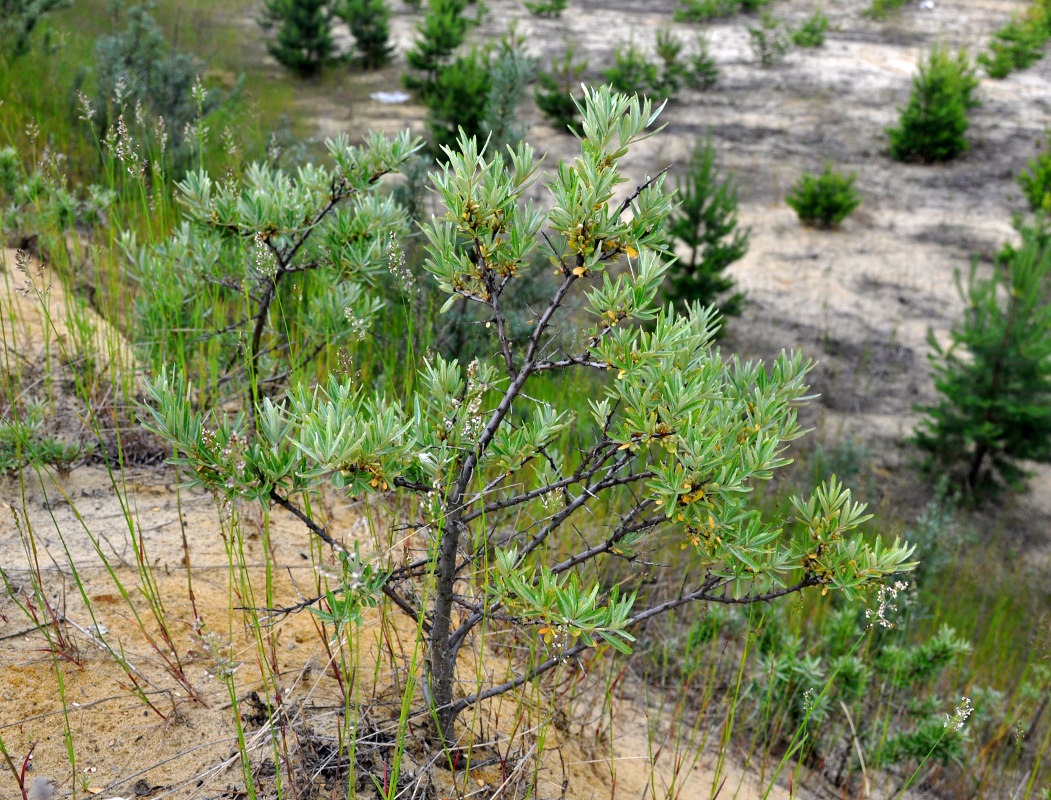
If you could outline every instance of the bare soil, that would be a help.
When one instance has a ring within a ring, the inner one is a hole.
[[[633,151],[625,170],[639,182],[666,166],[679,173],[698,139],[710,131],[724,167],[733,171],[741,187],[741,221],[753,228],[751,250],[732,272],[750,300],[742,317],[731,321],[725,348],[759,358],[796,346],[818,361],[812,383],[821,396],[806,420],[824,441],[850,440],[870,448],[883,505],[908,517],[929,491],[915,478],[906,439],[919,417],[912,406],[934,399],[926,358],[928,329],[943,342],[962,309],[952,276],[977,254],[984,271],[1003,242],[1014,237],[1009,218],[1025,204],[1012,178],[1033,154],[1051,118],[1051,58],[1003,81],[982,80],[970,130],[971,150],[953,163],[935,166],[902,165],[888,159],[884,132],[907,99],[917,58],[934,40],[977,53],[1018,6],[1009,0],[940,0],[928,11],[914,3],[882,22],[862,17],[867,1],[841,0],[824,10],[833,24],[822,49],[793,51],[777,68],[759,67],[747,46],[747,17],[738,16],[709,25],[710,48],[721,72],[717,88],[705,93],[686,91],[664,111],[665,131]],[[72,644],[56,657],[9,595],[0,601],[0,738],[17,763],[32,749],[30,776],[54,782],[59,796],[97,794],[102,797],[242,797],[233,700],[220,680],[210,677],[218,658],[195,633],[195,619],[230,644],[239,672],[237,701],[251,752],[272,755],[273,740],[323,769],[327,717],[341,703],[324,648],[306,614],[282,621],[273,641],[276,681],[287,693],[276,740],[251,692],[261,687],[256,645],[230,608],[251,599],[227,583],[231,527],[211,498],[182,490],[169,467],[114,468],[98,461],[63,474],[28,473],[29,480],[0,479],[0,560],[22,602],[37,563],[52,606]],[[562,757],[541,760],[542,788],[554,797],[641,797],[671,786],[670,757],[653,758],[666,739],[646,735],[646,710],[633,687],[621,690],[613,728],[591,740],[578,729],[561,739]],[[498,35],[512,18],[544,64],[572,40],[596,77],[625,38],[651,49],[657,27],[669,21],[674,0],[573,0],[560,20],[531,18],[516,0],[489,0],[478,40]],[[297,108],[322,136],[376,129],[425,131],[419,106],[380,104],[369,93],[396,89],[419,16],[398,5],[394,26],[400,53],[394,66],[367,76],[330,74],[297,90]],[[316,585],[305,532],[282,517],[247,510],[243,554],[252,567],[257,602],[271,562],[274,602],[291,603]],[[804,169],[817,170],[827,161],[856,174],[864,205],[836,232],[801,227],[783,196]],[[69,336],[61,313],[48,324],[34,295],[21,295],[9,250],[2,266],[7,287],[0,297],[6,349],[33,370],[47,358],[45,331]],[[985,514],[1009,535],[1027,543],[1036,560],[1048,557],[1051,470],[1036,466],[1029,490]],[[204,703],[191,702],[173,675],[158,629],[141,592],[143,558],[152,564],[185,675]],[[403,653],[375,669],[377,639],[399,631],[369,618],[361,630],[361,676],[382,672],[389,685],[404,670]],[[530,139],[552,164],[573,155],[575,140],[547,125],[529,102]],[[342,539],[369,541],[366,509],[334,496],[326,509]],[[502,776],[490,767],[435,788],[439,795],[494,796]],[[256,39],[254,18],[244,19],[249,68],[286,79]],[[712,763],[701,757],[679,797],[707,797],[713,793]],[[724,796],[758,797],[757,776],[730,767]],[[809,0],[779,0],[771,10],[795,25],[814,10]],[[379,704],[364,722],[389,731],[391,710]],[[100,648],[95,634],[102,630],[110,646],[123,650],[127,669]],[[136,682],[167,719],[154,713],[128,689]],[[500,730],[498,702],[484,711],[491,732]],[[87,530],[93,534],[115,571],[105,569]],[[0,797],[15,797],[12,779],[5,772]],[[50,296],[52,309],[66,308],[57,285]],[[673,30],[691,37],[701,28],[676,23]],[[72,769],[64,733],[68,728],[75,756]],[[76,564],[84,595],[72,579],[70,563]],[[187,555],[194,587],[187,587]]]

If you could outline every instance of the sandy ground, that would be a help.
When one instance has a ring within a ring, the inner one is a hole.
[[[800,347],[819,362],[812,384],[822,395],[807,419],[826,442],[847,439],[870,447],[889,504],[913,509],[923,492],[908,466],[912,453],[900,444],[918,419],[912,404],[934,398],[926,363],[928,328],[943,340],[962,308],[952,278],[976,253],[987,271],[991,254],[1011,235],[1010,214],[1024,205],[1012,178],[1033,154],[1051,118],[1051,58],[1003,81],[982,80],[970,134],[973,149],[952,164],[931,167],[895,164],[885,154],[885,130],[907,99],[917,56],[934,40],[977,51],[1018,5],[1007,0],[940,0],[931,11],[911,5],[882,23],[860,17],[866,2],[841,0],[825,9],[833,25],[824,48],[792,51],[783,65],[765,70],[753,61],[742,16],[708,26],[711,49],[722,73],[716,89],[706,93],[686,92],[663,114],[668,130],[636,149],[625,167],[638,181],[667,165],[678,171],[709,128],[723,164],[741,184],[741,221],[753,228],[750,253],[732,271],[750,300],[742,318],[731,322],[726,347],[754,356],[769,356],[786,347]],[[73,790],[103,797],[236,797],[240,778],[231,698],[222,682],[208,677],[217,659],[193,633],[196,616],[231,644],[235,660],[242,660],[239,701],[247,704],[261,668],[246,630],[226,623],[239,590],[228,586],[228,542],[212,499],[176,489],[176,476],[166,467],[129,467],[121,474],[93,464],[60,475],[0,480],[0,562],[15,580],[15,595],[29,586],[26,534],[31,529],[51,604],[70,619],[80,665],[51,657],[6,593],[0,607],[0,737],[17,760],[34,744],[32,776],[57,780],[60,796]],[[596,749],[576,739],[563,743],[565,767],[544,761],[550,795],[587,798],[662,796],[672,780],[667,753],[651,767],[658,736],[648,735],[633,693],[625,693],[608,743]],[[489,14],[477,36],[497,35],[515,17],[534,54],[546,61],[573,40],[595,73],[611,61],[611,44],[628,32],[641,47],[652,47],[656,27],[669,19],[674,0],[573,1],[560,21],[529,18],[516,0],[488,0]],[[400,8],[393,25],[399,42],[399,62],[376,74],[302,88],[299,111],[313,120],[319,135],[423,127],[419,107],[372,102],[368,93],[395,88],[417,19]],[[817,169],[827,161],[856,174],[864,205],[835,233],[802,228],[782,198],[803,169]],[[295,703],[321,708],[338,693],[310,621],[301,615],[275,633],[277,671]],[[15,291],[22,283],[7,252],[1,306],[6,348],[28,363],[41,359],[44,329],[34,298]],[[290,603],[315,580],[305,533],[274,512],[270,561],[288,568],[274,578],[274,598]],[[190,703],[165,666],[167,656],[145,639],[159,634],[141,591],[140,553],[153,565],[189,683],[207,704]],[[1029,492],[1009,501],[998,522],[1047,553],[1051,471],[1038,468]],[[529,103],[530,140],[553,161],[573,154],[573,138],[550,129]],[[252,511],[245,527],[244,557],[260,571],[267,557],[262,516]],[[709,797],[715,782],[706,756],[691,768],[679,797]],[[334,497],[328,510],[348,537],[364,536],[361,508]],[[757,797],[755,777],[731,767],[723,796]],[[776,14],[796,24],[813,11],[811,2],[784,0],[773,7]],[[125,688],[134,682],[166,712],[179,709],[163,721]],[[126,672],[100,648],[92,632],[102,630],[111,647],[125,650]],[[97,617],[89,615],[69,571],[73,562]],[[63,731],[67,725],[76,751],[75,774],[71,771]],[[183,566],[188,548],[194,577],[192,606]],[[51,288],[51,309],[67,308],[58,286]],[[55,312],[54,335],[69,335],[62,313]],[[257,719],[251,747],[267,747]],[[300,730],[321,729],[316,709]],[[277,70],[260,47],[258,69]],[[674,30],[691,37],[699,27],[675,24]],[[494,789],[492,773],[470,779]],[[9,775],[4,774],[2,798],[13,796]],[[98,549],[115,568],[112,574],[101,566]],[[98,319],[95,336],[113,336]],[[117,581],[129,591],[130,606],[115,587]],[[361,636],[376,638],[373,620]]]

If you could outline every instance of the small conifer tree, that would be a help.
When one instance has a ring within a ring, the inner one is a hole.
[[[961,50],[954,57],[944,47],[935,47],[920,64],[908,105],[903,110],[898,126],[887,130],[890,140],[890,152],[893,158],[900,161],[920,161],[929,163],[950,160],[969,148],[965,134],[969,125],[966,113],[980,103],[974,95],[978,82],[965,52]]]
[[[1018,462],[1024,460],[1051,462],[1051,306],[1046,302],[1051,286],[1051,248],[1030,236],[1003,269],[996,269],[991,279],[978,279],[974,264],[965,286],[957,275],[958,289],[967,306],[964,318],[951,330],[951,345],[945,349],[930,335],[936,387],[942,398],[937,404],[922,409],[927,415],[915,433],[914,442],[927,453],[926,468],[949,471],[973,497],[996,488],[1001,481],[1014,488],[1026,474]]]
[[[825,42],[825,34],[829,27],[829,20],[819,8],[803,22],[791,35],[792,43],[800,47],[815,48],[819,47]]]
[[[978,59],[990,77],[1002,79],[1015,70],[1024,70],[1041,59],[1044,54],[1044,44],[1051,35],[1051,5],[1045,0],[1031,3],[1021,15],[1015,15],[1009,23],[995,32],[987,53],[979,54]]]
[[[525,52],[525,40],[512,31],[504,36],[488,59],[490,82],[489,92],[485,104],[485,115],[482,128],[490,138],[490,146],[497,151],[502,151],[509,146],[514,148],[522,141],[527,131],[527,126],[518,121],[517,109],[524,98],[528,86],[533,80],[536,70],[536,61]]]
[[[338,13],[346,22],[355,40],[358,63],[366,69],[376,69],[386,64],[390,59],[394,49],[390,42],[390,11],[384,0],[345,0]]]
[[[330,0],[267,0],[260,23],[266,30],[277,29],[276,37],[267,43],[269,51],[280,63],[302,77],[309,77],[317,74],[325,64],[334,60],[335,46],[331,30],[333,14]]]
[[[751,47],[762,66],[767,67],[777,64],[783,61],[792,43],[792,34],[783,22],[775,17],[768,11],[763,11],[759,26],[747,26]]]
[[[848,176],[833,170],[832,165],[827,163],[822,173],[816,175],[806,171],[792,188],[785,201],[796,211],[800,221],[807,225],[824,228],[835,228],[860,205],[861,199],[854,186],[856,176],[853,172]]]
[[[1046,148],[1027,163],[1027,168],[1015,177],[1025,196],[1031,211],[1051,214],[1051,132],[1048,132]]]
[[[434,151],[439,154],[442,148],[455,145],[461,128],[471,136],[477,136],[482,133],[487,114],[487,100],[492,84],[487,56],[475,49],[469,53],[458,57],[438,72],[433,88],[422,96],[428,111],[427,126],[430,132]]]
[[[402,78],[406,88],[419,93],[422,98],[434,91],[441,71],[453,61],[455,52],[465,39],[468,23],[463,14],[466,7],[466,0],[429,0],[428,12],[418,27],[419,38],[415,47],[406,54],[408,66],[422,75],[408,73]]]
[[[678,6],[673,13],[673,20],[681,22],[705,22],[715,19],[730,16],[740,10],[741,5],[740,0],[678,0]]]
[[[695,89],[705,91],[714,87],[718,80],[719,70],[709,50],[709,41],[704,33],[697,35],[696,48],[693,54],[689,56],[689,68],[687,76],[687,85]]]
[[[683,86],[706,91],[714,86],[718,76],[718,70],[709,52],[707,40],[703,34],[697,37],[695,50],[691,53],[687,51],[685,42],[681,40],[668,28],[664,27],[657,30],[655,45],[655,59],[649,56],[632,42],[617,48],[614,54],[615,63],[603,73],[604,78],[618,91],[628,94],[639,94],[653,99],[674,101]]]
[[[672,267],[665,290],[668,297],[682,307],[695,302],[706,305],[716,303],[724,316],[740,314],[743,293],[726,294],[733,289],[734,283],[724,272],[730,265],[744,256],[748,249],[751,228],[739,229],[737,218],[738,189],[731,175],[721,178],[715,163],[715,151],[709,134],[703,142],[699,142],[693,154],[685,177],[677,183],[678,208],[668,217],[667,229],[674,246],[679,243],[687,252]]]
[[[421,97],[428,110],[427,124],[431,134],[433,149],[437,155],[457,143],[461,131],[480,140],[489,139],[490,146],[502,151],[506,145],[515,146],[521,141],[527,129],[517,121],[516,112],[535,69],[534,61],[525,53],[522,40],[512,32],[502,38],[496,48],[476,49],[459,57],[439,71],[434,87]]]
[[[661,86],[661,75],[659,66],[640,48],[632,40],[625,45],[618,46],[614,53],[614,64],[603,71],[603,77],[616,91],[626,94],[637,94],[647,96],[659,93],[655,90]]]

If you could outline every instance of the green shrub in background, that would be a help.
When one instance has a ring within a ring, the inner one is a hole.
[[[83,443],[65,438],[55,437],[49,433],[46,416],[49,404],[47,400],[25,397],[0,414],[0,475],[15,472],[25,465],[50,465],[67,470],[72,463],[92,452],[94,443]]]
[[[739,11],[752,12],[759,10],[769,4],[772,0],[678,0],[678,6],[673,13],[673,19],[677,21],[690,22],[703,22],[733,15]]]
[[[670,269],[665,288],[666,296],[680,308],[686,308],[692,303],[715,304],[724,317],[740,313],[744,295],[737,292],[732,293],[734,282],[726,273],[727,268],[747,253],[751,229],[739,229],[737,219],[738,189],[731,175],[721,177],[715,163],[715,151],[709,134],[705,140],[698,143],[693,153],[685,176],[677,181],[676,198],[679,204],[669,216],[666,224],[673,251],[681,254]]]
[[[854,187],[856,176],[853,172],[848,177],[834,170],[830,162],[818,176],[806,171],[792,188],[786,199],[787,204],[795,210],[801,222],[807,225],[825,228],[836,227],[860,205],[861,199]]]
[[[898,161],[918,161],[930,163],[950,160],[969,148],[965,134],[969,126],[967,113],[980,104],[975,95],[978,82],[965,52],[961,49],[954,57],[946,48],[936,46],[921,60],[908,104],[903,110],[898,125],[887,130],[890,140],[890,155]]]
[[[749,42],[751,48],[762,65],[767,67],[772,66],[783,61],[792,43],[792,37],[784,22],[774,17],[770,12],[764,12],[758,27],[748,26]]]
[[[41,20],[48,14],[56,10],[70,6],[73,0],[0,0],[0,55],[9,66],[18,58],[24,55],[29,50],[32,34]]]
[[[71,189],[64,174],[51,154],[45,150],[35,164],[31,164],[27,171],[20,154],[12,147],[0,148],[0,222],[0,235],[12,241],[74,230],[105,226],[116,198],[116,191],[97,184]],[[137,165],[134,173],[142,175]]]
[[[603,71],[603,78],[617,91],[628,95],[636,94],[648,96],[654,92],[655,87],[662,83],[659,65],[632,41],[629,41],[626,45],[618,45],[614,52],[614,64]]]
[[[23,170],[23,166],[17,150],[11,146],[0,147],[0,194],[12,197],[16,187],[21,181]]]
[[[990,43],[988,52],[979,54],[978,62],[982,64],[990,77],[1000,79],[1007,77],[1011,72],[1026,69],[1044,56],[1042,47],[1047,38],[1046,33],[1034,29],[1015,19],[1009,24],[996,32],[995,37]]]
[[[708,42],[704,35],[698,36],[695,50],[687,55],[686,45],[667,28],[659,28],[656,34],[656,60],[650,57],[632,42],[615,50],[615,64],[603,72],[604,79],[617,91],[627,94],[637,94],[655,99],[675,100],[678,93],[683,87],[706,90],[714,86],[718,76],[718,70],[708,51]]]
[[[456,144],[460,127],[474,137],[481,134],[488,115],[486,105],[492,86],[488,54],[475,47],[466,53],[455,57],[452,62],[442,67],[432,88],[420,97],[427,110],[427,125],[434,155],[441,157],[442,148]]]
[[[920,409],[926,414],[912,440],[926,455],[925,466],[930,470],[948,473],[972,498],[995,490],[1002,484],[1017,488],[1026,474],[1019,461],[1051,461],[1051,306],[1046,301],[1051,288],[1051,249],[1029,238],[1005,267],[994,270],[992,278],[980,279],[973,264],[966,284],[957,276],[958,287],[966,308],[963,320],[952,327],[950,346],[944,347],[930,335],[935,385],[941,399],[934,405]]]
[[[797,526],[765,518],[752,501],[754,490],[787,462],[783,448],[800,435],[795,409],[807,394],[804,361],[784,353],[770,367],[723,358],[713,343],[714,313],[694,305],[684,316],[655,304],[668,266],[660,256],[663,222],[672,205],[661,176],[641,183],[625,202],[611,199],[623,178],[618,164],[656,119],[651,104],[601,89],[585,92],[581,156],[549,176],[550,211],[539,211],[524,196],[539,175],[530,147],[488,157],[467,137],[433,181],[444,209],[422,227],[429,246],[425,267],[453,306],[462,297],[489,313],[492,355],[466,366],[436,356],[417,365],[417,379],[400,400],[388,391],[369,391],[353,378],[332,377],[324,388],[294,387],[288,404],[257,403],[254,429],[228,416],[194,413],[183,377],[163,377],[152,384],[148,427],[174,444],[188,480],[228,498],[279,506],[294,514],[345,565],[342,579],[319,614],[328,624],[350,625],[381,591],[416,622],[427,644],[421,701],[407,692],[403,714],[432,720],[430,737],[452,759],[459,715],[481,701],[532,681],[597,645],[627,652],[640,623],[692,602],[756,604],[815,586],[853,596],[910,566],[910,548],[857,535],[865,511],[834,478],[793,505]],[[412,522],[427,551],[411,565],[392,562],[361,564],[337,539],[339,531],[316,518],[312,498],[327,483],[358,497],[400,489],[417,497]],[[580,568],[643,552],[669,539],[692,551],[675,583],[684,587],[674,600],[636,608],[632,587],[612,586]],[[516,292],[538,250],[558,274],[526,340],[513,341],[504,323],[504,295]],[[536,642],[536,651],[508,664],[507,679],[457,669],[460,649],[480,647],[479,631],[511,627]],[[583,415],[539,399],[538,390],[547,379],[582,372],[595,374],[602,386]],[[581,295],[593,321],[578,340],[550,338],[552,331],[579,327],[579,314],[565,315],[567,296]],[[609,509],[590,526],[574,526],[574,553],[555,534],[598,509]],[[574,456],[555,457],[559,435],[572,435]],[[465,610],[457,603],[468,587],[481,602]],[[629,269],[609,269],[627,258]]]
[[[467,5],[466,0],[429,0],[427,13],[417,29],[419,35],[415,47],[406,54],[407,65],[419,75],[411,72],[403,76],[403,82],[407,89],[418,92],[423,100],[435,89],[441,71],[453,61],[455,52],[464,41],[469,23],[463,15]]]
[[[268,49],[277,61],[301,77],[311,77],[318,74],[325,65],[335,60],[336,47],[332,34],[332,25],[334,14],[332,0],[266,0],[260,22],[265,31],[276,30],[276,35],[267,42]]]
[[[581,135],[580,120],[580,113],[574,92],[579,90],[583,74],[588,65],[587,60],[574,61],[575,49],[574,44],[569,44],[562,58],[553,61],[549,71],[540,71],[537,76],[538,85],[535,91],[535,98],[538,108],[557,130],[562,131],[568,130],[577,135]]]
[[[988,76],[999,79],[1004,78],[1013,71],[1026,69],[1044,56],[1043,47],[1051,34],[1051,2],[1047,0],[1034,0],[1022,14],[1014,16],[1010,23],[999,29],[990,43],[988,52],[979,55],[978,60],[985,68]]]
[[[357,55],[356,60],[365,69],[377,69],[390,61],[394,48],[390,41],[390,10],[386,4],[386,0],[344,0],[337,8],[337,13],[347,24],[354,38]]]
[[[935,497],[904,535],[932,559],[921,558],[915,579],[880,588],[863,611],[835,596],[772,607],[768,610],[713,607],[687,621],[671,620],[662,636],[639,645],[647,647],[647,677],[678,696],[691,697],[700,676],[718,686],[741,686],[735,705],[746,731],[737,740],[775,758],[788,752],[811,773],[795,785],[798,796],[829,791],[844,797],[906,797],[909,787],[932,796],[959,796],[961,786],[976,798],[1001,798],[1035,775],[1030,785],[1046,783],[1046,705],[1051,673],[1044,642],[1031,639],[1031,625],[1005,595],[1024,597],[1021,606],[1038,618],[1046,619],[1046,590],[1039,577],[1031,587],[979,589],[990,569],[983,556],[971,563],[968,548],[988,538],[985,522],[981,538],[956,518],[953,499],[939,481]],[[828,459],[821,468],[855,461],[852,457]],[[974,625],[974,605],[982,606],[983,624]],[[713,708],[703,694],[692,710]],[[738,662],[727,656],[743,651]],[[999,552],[994,541],[989,554]]]
[[[651,88],[655,94],[673,98],[678,92],[688,74],[688,70],[682,59],[684,47],[684,42],[672,33],[669,27],[661,27],[656,31],[655,51],[660,64],[660,76],[658,80]]]
[[[697,36],[695,49],[688,53],[684,42],[673,34],[667,27],[656,30],[656,54],[660,64],[660,71],[657,83],[649,87],[656,96],[674,99],[680,90],[685,87],[701,90],[708,90],[716,84],[718,77],[718,69],[709,52],[708,40],[703,33]]]
[[[871,6],[865,11],[865,15],[875,19],[880,19],[884,18],[892,11],[903,7],[910,0],[873,0]]]
[[[428,110],[427,126],[431,134],[432,150],[439,158],[444,148],[455,145],[461,128],[470,136],[491,137],[495,146],[515,145],[520,141],[526,130],[517,120],[517,110],[536,71],[535,61],[525,53],[524,41],[512,28],[499,43],[456,55],[456,50],[464,40],[469,22],[463,15],[467,0],[430,0],[429,11],[419,27],[420,37],[415,48],[406,55],[410,67],[422,74],[409,73],[403,76],[404,85],[418,92],[420,101]]]
[[[1025,196],[1031,211],[1051,216],[1051,132],[1047,132],[1046,147],[1028,162],[1027,168],[1015,177]]]
[[[803,22],[801,26],[791,34],[792,43],[801,47],[814,48],[819,47],[825,42],[825,34],[829,26],[829,21],[819,8]]]
[[[526,132],[525,126],[517,121],[517,111],[535,71],[535,61],[524,51],[524,42],[513,31],[501,38],[497,46],[481,50],[476,47],[441,69],[433,89],[421,97],[428,110],[427,126],[431,134],[432,149],[440,158],[444,148],[454,146],[462,129],[467,135],[490,140],[493,147],[517,146]]]
[[[533,15],[544,17],[560,17],[562,12],[567,8],[567,0],[537,0],[533,2],[526,0],[523,4]]]
[[[965,739],[946,727],[945,703],[908,703],[970,651],[970,644],[947,625],[918,643],[911,643],[894,628],[905,619],[906,585],[900,582],[881,591],[878,606],[869,618],[843,603],[829,613],[819,633],[806,640],[790,632],[782,613],[770,614],[758,641],[759,654],[747,691],[753,699],[753,718],[767,741],[787,745],[800,728],[808,732],[802,759],[818,765],[827,759],[844,759],[835,766],[832,781],[836,786],[849,786],[848,775],[862,773],[864,768],[854,762],[858,748],[864,755],[867,768],[887,767],[907,768],[925,762],[962,764]],[[868,706],[878,696],[880,703]],[[849,716],[853,729],[844,720]]]
[[[677,21],[689,22],[694,21],[702,22],[733,15],[740,7],[740,0],[678,0],[678,6],[673,13],[673,18]]]
[[[707,36],[702,33],[697,36],[695,48],[688,58],[689,66],[687,84],[692,88],[704,91],[713,88],[717,83],[719,71],[714,60],[709,51],[709,42]]]

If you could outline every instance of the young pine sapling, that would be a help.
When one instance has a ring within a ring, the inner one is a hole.
[[[1026,473],[1019,461],[1051,462],[1051,306],[1046,301],[1051,288],[1051,248],[1037,236],[1028,236],[1003,267],[997,266],[991,278],[980,279],[973,264],[965,285],[958,274],[958,288],[966,306],[964,318],[951,330],[951,345],[945,348],[930,334],[936,388],[941,396],[937,404],[920,409],[927,414],[914,434],[914,442],[927,453],[926,467],[950,474],[973,497],[995,490],[1001,482],[1016,488]]]
[[[702,305],[717,304],[722,317],[739,314],[744,296],[738,292],[730,294],[734,286],[733,280],[725,274],[728,267],[747,253],[751,228],[739,229],[737,217],[738,191],[732,175],[721,177],[715,162],[715,151],[709,134],[703,142],[699,141],[692,155],[686,174],[677,184],[678,207],[669,215],[666,225],[671,242],[679,256],[671,267],[665,286],[665,295],[683,309],[696,302]]]

